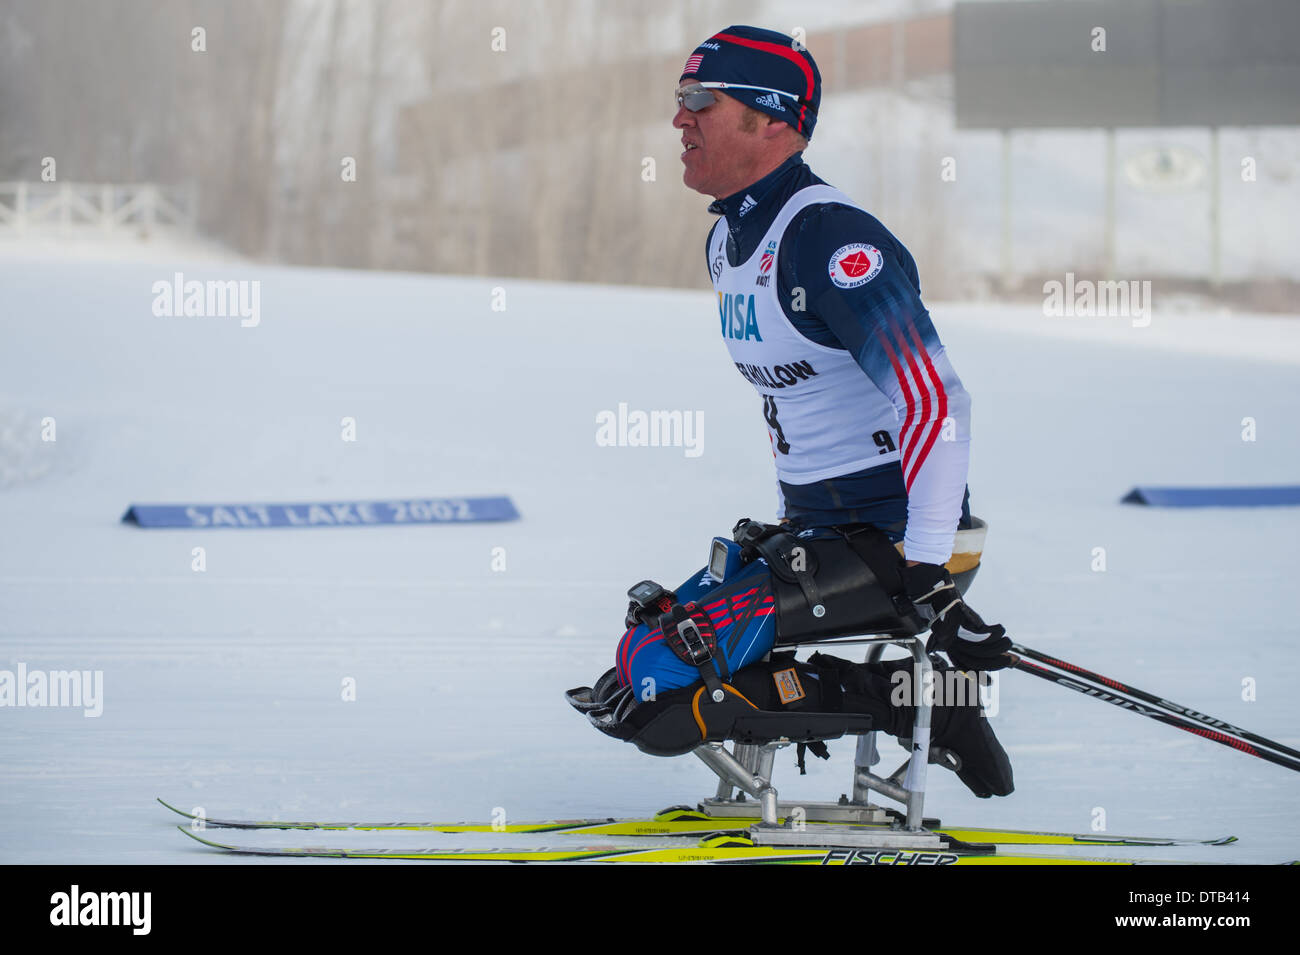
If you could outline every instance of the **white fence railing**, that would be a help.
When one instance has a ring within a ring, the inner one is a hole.
[[[197,207],[195,191],[191,188],[142,183],[118,184],[22,182],[0,182],[0,231],[24,232],[29,229],[57,227],[61,230],[76,231],[92,228],[108,232],[155,227],[162,225],[194,231]]]

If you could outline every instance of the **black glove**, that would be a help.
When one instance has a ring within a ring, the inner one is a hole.
[[[901,573],[907,595],[932,632],[926,646],[928,652],[944,651],[958,669],[995,670],[1009,666],[1011,662],[1005,655],[1013,645],[1001,625],[988,625],[963,601],[946,569],[940,565],[922,563],[901,567]]]

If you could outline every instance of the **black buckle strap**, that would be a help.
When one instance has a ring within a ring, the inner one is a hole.
[[[718,654],[716,630],[707,614],[693,602],[684,605],[674,602],[668,611],[659,616],[659,623],[666,643],[676,656],[685,663],[696,668],[714,702],[722,702],[726,697],[721,683],[730,681],[730,674],[725,655]]]
[[[686,651],[688,661],[697,666],[712,661],[712,650],[705,641],[695,621],[688,616],[683,619],[676,620],[676,631]]]
[[[874,527],[868,525],[855,527],[838,526],[834,528],[858,555],[890,596],[890,600],[898,616],[904,619],[917,616],[917,611],[906,594],[901,575],[901,569],[905,562],[893,544],[883,532]]]
[[[733,529],[733,538],[742,548],[742,557],[750,560],[762,555],[774,575],[788,583],[796,583],[807,602],[813,616],[819,618],[825,616],[826,610],[814,577],[817,568],[811,547],[805,545],[780,525],[769,525],[743,518]],[[802,550],[806,562],[804,568],[798,568],[794,558],[796,549]]]

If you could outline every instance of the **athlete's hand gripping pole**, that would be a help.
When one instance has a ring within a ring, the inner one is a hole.
[[[928,652],[944,651],[958,669],[995,670],[1011,665],[1005,655],[1012,645],[1003,626],[986,624],[963,600],[952,579],[944,567],[935,564],[917,563],[901,567],[902,578],[908,597],[931,632],[926,648]]]

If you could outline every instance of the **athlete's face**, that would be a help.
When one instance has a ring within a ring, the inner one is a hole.
[[[672,124],[681,131],[681,140],[685,148],[681,156],[684,167],[683,182],[690,188],[716,198],[730,196],[756,181],[765,171],[754,173],[764,165],[770,137],[763,134],[764,124],[745,122],[746,108],[741,102],[716,90],[711,90],[715,102],[694,113],[680,105]]]

